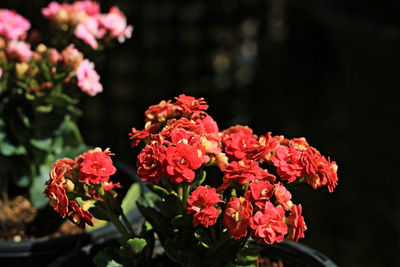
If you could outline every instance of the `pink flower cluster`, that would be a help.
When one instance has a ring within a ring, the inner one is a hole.
[[[258,138],[249,127],[238,125],[219,132],[216,121],[206,113],[208,106],[202,97],[198,99],[182,94],[174,101],[161,101],[158,105],[150,106],[145,113],[145,126],[143,130],[132,129],[130,136],[132,146],[144,145],[138,157],[137,163],[138,173],[142,180],[163,186],[165,182],[175,184],[185,183],[190,185],[198,181],[199,168],[203,170],[212,164],[218,166],[222,173],[218,188],[200,185],[192,191],[186,204],[188,214],[193,214],[193,225],[207,227],[216,223],[219,216],[223,216],[223,222],[229,233],[235,240],[250,234],[254,240],[269,244],[282,241],[285,236],[290,240],[296,241],[304,236],[304,231],[307,229],[302,214],[302,206],[293,204],[291,200],[292,196],[288,188],[294,183],[309,183],[314,189],[326,185],[331,193],[337,184],[337,166],[335,162],[325,158],[303,138],[286,139],[282,136],[272,136],[270,132]],[[235,195],[231,195],[232,190],[236,191]]]
[[[80,227],[84,229],[86,225],[93,225],[93,216],[87,211],[91,206],[90,200],[79,203],[73,196],[84,195],[89,198],[102,201],[99,195],[99,185],[104,191],[108,191],[116,187],[120,187],[119,183],[113,184],[108,178],[115,173],[116,169],[113,165],[111,158],[112,153],[107,149],[103,151],[99,148],[96,148],[84,153],[83,155],[77,157],[73,160],[68,158],[57,160],[53,165],[50,174],[50,178],[46,183],[46,187],[43,193],[49,198],[50,204],[63,218],[67,218]]]
[[[46,7],[42,9],[43,16],[59,25],[68,25],[74,32],[75,36],[96,50],[99,47],[98,40],[105,39],[116,39],[120,42],[124,42],[124,40],[131,37],[133,27],[127,24],[127,20],[124,14],[115,6],[111,7],[108,13],[104,14],[100,12],[100,6],[98,2],[92,1],[77,1],[73,3],[62,3],[52,2]]]
[[[31,45],[25,42],[24,40],[30,27],[29,21],[23,17],[12,10],[4,9],[0,9],[0,42],[4,47],[8,57],[19,62],[28,62],[33,55],[33,51],[31,51]]]
[[[23,17],[12,10],[2,9],[0,9],[0,36],[6,39],[11,40],[25,39],[27,32],[30,28],[30,24],[28,20]]]

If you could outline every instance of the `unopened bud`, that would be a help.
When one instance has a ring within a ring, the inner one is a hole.
[[[87,200],[83,202],[81,206],[81,208],[86,211],[88,211],[92,206],[93,208],[93,206],[95,202],[95,200]]]
[[[36,49],[36,53],[37,52],[41,54],[47,51],[47,46],[41,43],[41,44],[38,45]]]
[[[57,13],[55,17],[56,22],[60,23],[64,23],[68,21],[69,19],[69,15],[67,11],[65,9],[61,8]]]
[[[217,154],[216,157],[216,162],[217,166],[221,169],[225,169],[229,165],[228,163],[228,159],[226,155],[225,154],[225,153],[220,152],[222,153]]]
[[[67,192],[73,192],[73,191],[75,187],[75,185],[71,180],[67,179],[66,180],[66,184],[65,188]]]
[[[24,77],[27,72],[29,68],[29,65],[25,62],[21,62],[23,63],[16,63],[15,68],[16,74],[19,79],[25,78]]]
[[[5,49],[6,47],[6,42],[4,38],[0,37],[0,49]]]

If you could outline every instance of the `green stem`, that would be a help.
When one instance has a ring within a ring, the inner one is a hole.
[[[190,192],[190,188],[191,188],[190,184],[185,183],[183,186],[183,198],[182,196],[183,207],[184,213],[186,209],[186,203],[189,197]]]
[[[131,237],[134,237],[135,235],[135,233],[129,221],[125,215],[123,211],[121,215],[121,216],[123,220],[123,221],[125,224],[127,229],[130,234]]]
[[[213,224],[211,227],[210,225],[210,231],[212,239],[214,244],[217,244],[217,240],[214,226]]]
[[[120,243],[123,244],[125,243],[125,241],[129,240],[131,237],[130,233],[128,231],[121,221],[113,214],[111,215],[112,216],[108,215],[110,220],[116,227],[121,234],[122,235],[122,239]]]
[[[181,183],[177,185],[178,196],[182,201],[183,199],[183,187]]]

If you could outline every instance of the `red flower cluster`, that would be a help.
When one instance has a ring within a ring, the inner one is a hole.
[[[169,100],[150,107],[145,113],[145,127],[141,131],[134,128],[130,136],[133,146],[143,143],[144,147],[139,154],[137,164],[139,177],[146,181],[170,188],[182,183],[193,190],[186,204],[188,214],[193,214],[193,227],[214,225],[222,213],[223,223],[232,237],[238,239],[251,235],[253,239],[263,243],[271,244],[275,242],[281,242],[286,235],[289,240],[297,241],[304,236],[306,228],[301,205],[296,205],[291,202],[292,194],[288,189],[293,182],[300,183],[305,182],[316,188],[326,185],[331,193],[337,184],[337,166],[335,162],[325,158],[303,138],[286,139],[282,136],[274,136],[269,132],[264,136],[257,137],[248,126],[236,125],[220,132],[214,119],[206,113],[208,106],[204,99],[183,95],[175,98],[176,102]],[[199,169],[205,170],[212,165],[217,166],[222,173],[221,178],[210,177],[206,179],[214,179],[211,184],[220,186],[216,188],[200,184],[209,182],[196,179]]]
[[[189,214],[194,213],[193,220],[193,225],[196,227],[199,223],[206,227],[215,223],[219,215],[219,209],[214,206],[220,202],[224,202],[220,199],[219,195],[214,188],[199,186],[193,191],[188,200],[186,204],[187,206],[187,213]]]
[[[203,164],[207,163],[219,153],[221,152],[221,144],[218,127],[215,121],[204,111],[209,107],[203,99],[197,99],[182,94],[177,98],[175,104],[170,101],[162,101],[157,105],[152,106],[145,112],[146,120],[145,130],[139,131],[134,128],[130,136],[132,142],[132,146],[136,146],[141,142],[145,142],[145,146],[139,155],[137,163],[138,173],[142,180],[152,183],[159,183],[161,177],[167,177],[172,183],[191,182],[195,179],[195,171],[200,168]]]
[[[109,155],[113,154],[107,149],[103,152],[99,147],[88,151],[82,155],[77,157],[73,160],[68,158],[57,160],[53,165],[50,172],[50,178],[46,183],[47,187],[45,188],[44,193],[50,200],[49,204],[64,218],[66,217],[80,227],[84,229],[86,224],[93,225],[92,218],[94,217],[86,210],[90,208],[90,205],[79,205],[77,201],[72,199],[76,196],[83,195],[92,199],[99,200],[98,188],[94,186],[100,184],[104,191],[108,191],[116,187],[121,187],[119,183],[112,183],[109,179],[110,175],[114,174],[116,170]]]

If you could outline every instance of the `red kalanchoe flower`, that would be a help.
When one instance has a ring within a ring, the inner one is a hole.
[[[113,165],[110,155],[114,155],[107,149],[103,152],[100,148],[96,148],[84,153],[82,156],[82,161],[80,165],[81,169],[80,170],[80,174],[78,180],[85,183],[89,185],[94,184],[98,184],[102,182],[106,182],[109,180],[109,176],[113,175],[116,171],[116,169]]]
[[[137,169],[139,177],[144,181],[157,184],[163,174],[164,169],[164,165],[166,158],[166,147],[155,141],[153,141],[146,145],[146,146],[141,152],[138,157],[137,165],[138,169]]]
[[[291,194],[286,188],[283,184],[279,183],[274,185],[274,195],[276,199],[276,200],[285,210],[289,210],[291,208],[292,204],[291,200],[292,196]]]
[[[178,101],[175,104],[175,105],[182,108],[184,114],[192,115],[197,113],[198,114],[206,114],[205,112],[208,108],[209,107],[205,101],[204,102],[204,98],[201,98],[197,99],[191,96],[187,96],[184,94],[182,94],[174,98]]]
[[[69,202],[69,207],[67,215],[67,218],[74,223],[80,227],[80,228],[85,229],[86,224],[92,226],[93,226],[93,221],[92,223],[93,215],[88,212],[80,207],[75,201],[71,200]]]
[[[64,218],[68,210],[68,199],[64,189],[60,186],[56,184],[49,184],[45,189],[43,193],[47,196],[46,197],[50,199],[49,205]]]
[[[228,203],[224,212],[223,222],[229,233],[234,239],[238,239],[247,235],[247,229],[250,225],[250,220],[252,217],[253,207],[249,201],[242,197],[237,198],[235,197],[231,197]]]
[[[195,174],[194,170],[200,168],[203,163],[202,156],[202,152],[197,149],[197,148],[181,142],[174,147],[168,147],[166,151],[166,173],[167,175],[173,183],[179,183],[184,181],[191,182],[195,178]]]
[[[277,172],[281,179],[285,181],[293,182],[298,178],[305,176],[305,171],[303,163],[300,159],[303,153],[295,147],[280,146],[275,149],[275,154],[271,155],[271,159],[273,163],[277,168]]]
[[[116,188],[122,188],[121,184],[119,182],[115,183],[111,182],[113,181],[107,181],[109,182],[104,182],[103,181],[102,186],[104,190],[104,191],[108,191],[113,189]]]
[[[272,137],[270,132],[268,132],[266,136],[261,136],[258,141],[258,143],[251,145],[245,150],[248,158],[253,160],[262,159],[269,159],[269,156],[272,151],[279,146],[280,142],[280,138],[281,137],[277,136]]]
[[[137,129],[133,127],[131,133],[129,133],[130,141],[131,139],[131,145],[132,147],[136,147],[141,141],[150,135],[149,131],[143,130],[137,130]]]
[[[301,157],[301,161],[304,166],[306,174],[306,179],[307,183],[311,185],[315,189],[324,185],[328,184],[328,188],[331,193],[337,184],[337,167],[336,163],[326,159],[325,157],[321,155],[319,151],[312,147],[311,147],[305,151]]]
[[[197,227],[199,223],[206,227],[215,224],[219,214],[219,210],[214,206],[220,202],[224,202],[220,199],[219,195],[214,188],[202,186],[199,186],[192,192],[186,204],[187,208],[187,213],[189,214],[194,213],[193,222],[193,226]]]
[[[268,202],[273,195],[274,191],[274,185],[272,185],[269,181],[261,180],[254,180],[254,181],[250,183],[245,194],[245,198],[257,206],[260,210],[264,210],[265,206],[265,203]]]
[[[175,109],[176,109],[174,105],[170,103],[172,101],[170,100],[166,101],[162,100],[159,104],[150,106],[145,112],[145,121],[148,122],[148,121],[153,122],[164,122],[169,118],[175,117]]]
[[[247,157],[246,150],[250,147],[258,143],[255,135],[253,135],[253,131],[249,127],[239,125],[232,127],[227,129],[222,132],[223,135],[222,142],[225,152],[231,161],[238,161],[243,159]]]
[[[60,159],[58,160],[52,165],[50,173],[50,179],[44,184],[48,185],[52,184],[52,183],[60,185],[64,183],[65,181],[65,176],[67,176],[71,175],[71,170],[78,167],[76,163],[78,163],[74,160],[67,158],[63,158],[65,159]]]
[[[272,203],[266,202],[264,211],[258,211],[250,221],[250,226],[253,230],[251,234],[252,238],[257,241],[268,244],[272,244],[276,242],[281,242],[288,230],[286,225],[283,221],[285,212],[282,206],[274,207]]]
[[[301,205],[295,206],[297,205],[293,205],[291,209],[291,211],[290,215],[286,218],[286,222],[288,229],[288,240],[298,242],[299,238],[304,238],[304,231],[307,230],[306,224],[305,224],[303,215],[302,217],[301,215],[302,211],[302,207]]]
[[[237,178],[238,184],[244,184],[252,181],[256,179],[269,179],[272,183],[275,179],[274,175],[269,174],[267,170],[262,169],[257,161],[247,160],[240,161],[234,161],[230,163],[228,167],[223,170],[224,174],[223,181],[231,181]]]

